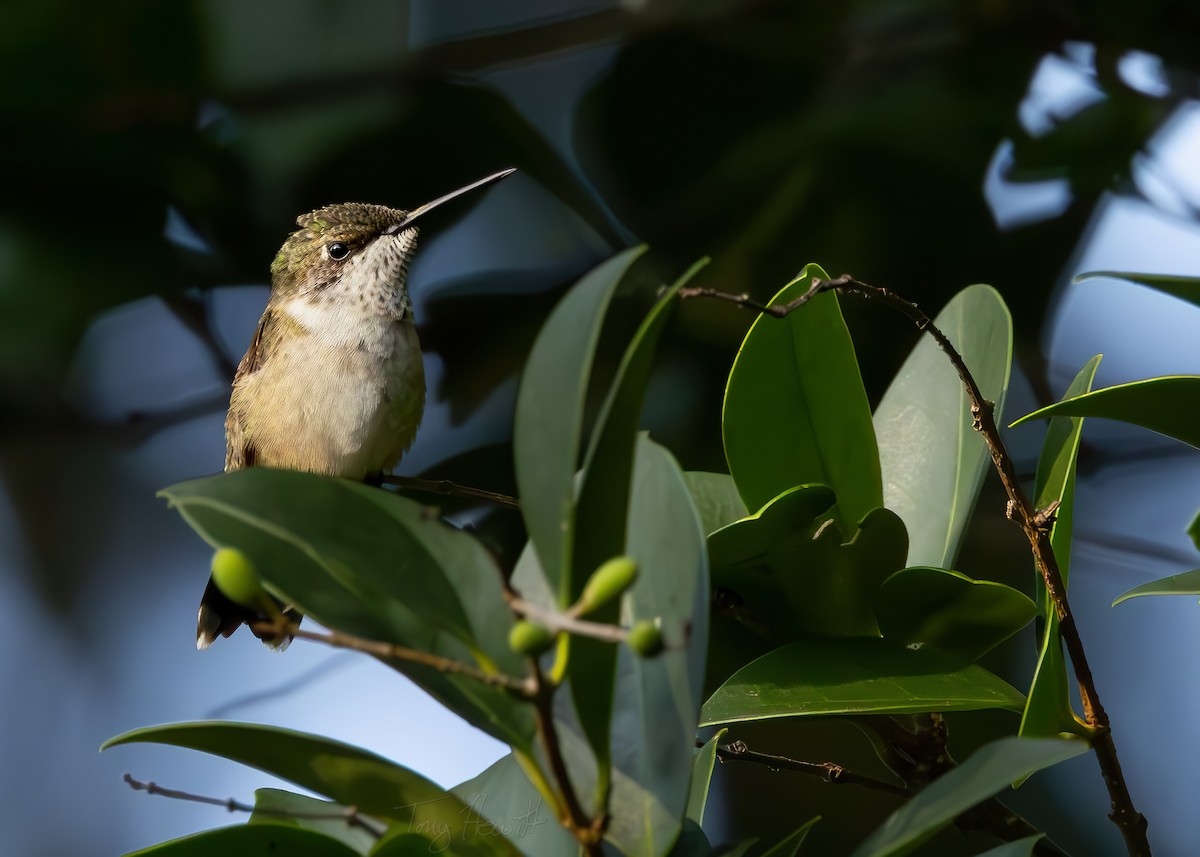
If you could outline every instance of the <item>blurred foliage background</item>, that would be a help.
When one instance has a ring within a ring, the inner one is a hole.
[[[699,284],[768,298],[809,260],[897,290],[933,312],[966,283],[993,283],[1014,310],[1020,362],[1037,398],[1049,398],[1038,339],[1049,299],[1104,193],[1139,194],[1132,172],[1153,136],[1196,91],[1200,7],[1184,0],[1099,0],[862,0],[837,4],[780,0],[531,0],[481,3],[300,0],[286,3],[9,0],[0,39],[0,496],[4,496],[5,571],[80,659],[112,634],[137,635],[147,582],[166,574],[199,592],[203,572],[171,553],[182,531],[168,530],[149,499],[158,486],[220,468],[226,387],[262,306],[269,262],[299,212],[346,199],[410,207],[506,165],[521,170],[474,209],[464,205],[429,223],[411,283],[432,372],[432,420],[404,470],[510,488],[508,437],[514,381],[538,325],[563,289],[598,261],[635,242],[652,246],[648,277],[672,278],[700,255],[714,258]],[[719,416],[725,371],[750,318],[722,306],[690,303],[669,333],[646,421],[689,469],[721,469]],[[868,387],[876,399],[916,335],[873,307],[847,305]],[[1025,582],[1027,562],[1003,521],[979,526],[965,559],[974,575]],[[1047,61],[1073,70],[1085,94],[1042,104],[1030,84]],[[1051,187],[1044,203],[1004,207],[1024,189]],[[1127,72],[1131,55],[1153,70],[1149,87]],[[186,643],[191,614],[171,616]],[[489,536],[504,550],[505,521]]]

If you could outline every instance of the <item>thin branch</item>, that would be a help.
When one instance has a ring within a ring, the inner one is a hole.
[[[784,317],[824,291],[834,291],[855,294],[880,301],[903,314],[921,330],[930,334],[950,361],[959,376],[968,398],[974,427],[982,436],[1009,499],[1009,516],[1022,528],[1059,620],[1062,634],[1080,689],[1086,721],[1092,732],[1092,743],[1111,801],[1110,819],[1120,828],[1129,854],[1138,857],[1151,854],[1146,834],[1147,821],[1134,805],[1120,766],[1108,716],[1100,701],[1077,627],[1066,596],[1066,588],[1049,540],[1050,528],[1046,524],[1047,512],[1040,514],[1023,490],[994,418],[994,403],[986,400],[961,356],[946,336],[918,306],[887,289],[868,285],[846,274],[830,280],[814,277],[809,289],[793,301],[777,306],[764,307],[743,295],[731,295],[710,289],[686,288],[680,291],[681,297],[708,297],[720,299],[778,318]]]
[[[483,489],[462,485],[446,480],[430,480],[389,474],[382,477],[382,483],[445,496],[458,496],[467,498],[484,500],[511,508],[519,508],[519,501],[511,496]]]
[[[739,739],[728,744],[716,746],[716,756],[722,762],[743,762],[765,766],[771,771],[786,770],[815,776],[830,784],[841,785],[857,785],[903,798],[911,797],[911,792],[906,788],[867,775],[859,774],[833,762],[811,762],[751,750],[746,743]],[[696,746],[703,746],[703,742],[697,740]]]
[[[267,816],[293,819],[343,821],[350,827],[358,827],[376,839],[380,839],[387,831],[386,825],[362,815],[354,805],[331,811],[304,811],[300,812],[281,809],[255,807],[232,798],[223,799],[162,787],[153,782],[142,782],[126,773],[122,779],[134,790],[178,800],[222,807],[231,812],[255,813],[260,816]]]
[[[603,857],[602,839],[607,823],[607,818],[589,819],[579,800],[569,776],[554,720],[553,701],[556,685],[546,680],[536,659],[530,658],[536,691],[533,700],[535,710],[537,730],[562,800],[559,809],[560,821],[577,838],[588,857]]]
[[[515,595],[510,595],[506,598],[513,611],[540,624],[553,633],[564,632],[612,643],[622,643],[628,639],[629,633],[627,629],[619,626],[580,619],[571,615],[553,611]]]
[[[443,673],[461,675],[491,686],[503,689],[522,699],[533,700],[537,691],[531,678],[520,679],[503,673],[487,672],[467,663],[395,644],[372,640],[336,631],[321,633],[302,628],[296,623],[282,616],[283,621],[260,621],[252,624],[252,630],[277,636],[287,634],[297,638],[323,643],[332,647],[357,651],[381,658],[401,660],[426,666]]]

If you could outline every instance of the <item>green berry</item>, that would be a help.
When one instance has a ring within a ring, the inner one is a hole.
[[[635,624],[628,632],[627,642],[630,648],[637,654],[643,657],[652,657],[658,655],[664,648],[664,643],[661,631],[656,622],[652,620],[644,620]]]
[[[578,602],[578,615],[584,615],[615,599],[631,586],[636,578],[638,570],[636,562],[628,556],[618,556],[607,561],[597,568],[587,582]]]
[[[526,620],[520,620],[515,623],[510,631],[509,638],[509,644],[512,650],[520,654],[536,656],[546,651],[553,645],[554,637],[549,630],[542,626]]]
[[[255,568],[251,560],[242,552],[233,548],[221,548],[214,553],[211,566],[212,580],[226,597],[238,604],[256,610],[260,609],[264,602],[270,600],[260,582]]]

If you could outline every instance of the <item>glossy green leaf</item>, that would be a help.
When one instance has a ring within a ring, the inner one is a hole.
[[[514,756],[510,754],[502,758],[475,777],[450,789],[456,797],[487,821],[482,833],[492,832],[510,841],[521,853],[530,857],[556,857],[577,852],[579,847],[573,836],[556,818],[554,807],[549,805],[530,782]]]
[[[976,857],[1030,857],[1037,843],[1044,838],[1044,834],[1038,834],[1005,843],[980,854]]]
[[[710,857],[715,852],[701,827],[692,818],[685,818],[682,827],[680,834],[669,853],[669,857]],[[728,857],[723,852],[722,857]]]
[[[543,326],[529,356],[518,393],[513,440],[517,484],[527,530],[562,608],[569,604],[567,569],[573,552],[573,515],[576,491],[575,475],[580,463],[585,399],[591,374],[594,352],[608,303],[622,278],[646,248],[638,247],[621,252],[585,275],[559,302]]]
[[[337,840],[359,854],[367,854],[377,842],[376,837],[362,827],[348,823],[347,817],[336,817],[339,813],[344,814],[347,808],[340,804],[274,788],[262,788],[255,791],[254,811],[248,820],[248,824],[286,824],[316,832]],[[375,822],[379,827],[384,826],[382,822]]]
[[[431,517],[427,508],[392,493],[358,483],[292,471],[251,468],[178,484],[160,492],[205,540],[217,547],[236,547],[250,557],[268,588],[326,626],[366,638],[399,644],[514,675],[524,675],[525,662],[507,645],[512,613],[503,609],[501,574],[494,560],[474,538]],[[505,742],[528,748],[535,730],[530,709],[501,690],[405,661],[388,661],[465,719]]]
[[[698,263],[666,292],[651,309],[629,343],[600,413],[584,467],[573,514],[574,535],[566,602],[575,603],[593,571],[612,557],[623,554],[635,556],[626,550],[627,518],[630,501],[636,433],[659,336],[677,302],[676,293],[703,263]],[[610,757],[609,736],[613,702],[613,676],[617,659],[617,648],[606,642],[575,636],[564,638],[570,669],[589,679],[571,683],[570,688],[580,723],[598,762],[601,796],[606,790]],[[619,602],[615,600],[588,615],[591,621],[613,623],[619,618]],[[598,804],[593,811],[603,814],[605,807]]]
[[[785,490],[804,483],[826,483],[836,492],[838,505],[835,515],[846,537],[853,534],[855,526],[869,511],[883,505],[878,451],[868,403],[853,346],[835,294],[828,291],[782,319],[761,315],[751,326],[731,369],[723,407],[723,439],[729,468],[747,508],[758,509]],[[811,263],[771,301],[781,305],[808,291],[813,277],[827,277],[820,267]]]
[[[231,826],[202,832],[129,853],[125,857],[211,857],[215,854],[228,854],[240,857],[279,857],[284,854],[290,857],[356,857],[359,853],[338,840],[313,831],[285,824],[271,824],[263,823]]]
[[[1137,597],[1157,595],[1200,595],[1200,569],[1194,569],[1189,571],[1148,582],[1127,591],[1113,601],[1112,607],[1125,601]]]
[[[1043,634],[1034,678],[1030,686],[1019,734],[1026,737],[1053,737],[1065,732],[1085,735],[1086,729],[1072,709],[1070,680],[1063,650],[1057,613],[1047,599],[1044,581],[1036,570],[1034,584],[1044,621]],[[1081,417],[1054,417],[1049,422],[1038,463],[1034,500],[1037,508],[1048,508],[1054,501],[1059,503],[1050,534],[1051,545],[1064,585],[1068,584],[1071,556],[1076,467],[1083,424]],[[1064,394],[1065,399],[1087,394],[1093,382],[1101,359],[1097,354],[1082,368]]]
[[[1101,278],[1123,279],[1158,290],[1193,304],[1200,306],[1200,278],[1171,275],[1106,271],[1095,271],[1078,274],[1073,280],[1076,284],[1087,280]]]
[[[979,748],[966,761],[937,779],[896,811],[854,851],[852,857],[897,857],[908,854],[968,809],[997,793],[1016,780],[1086,752],[1089,744],[1082,740],[1036,739],[1005,737]]]
[[[1003,681],[977,665],[962,666],[960,661],[935,650],[906,648],[878,638],[817,639],[789,644],[764,655],[737,672],[708,699],[701,712],[701,726],[780,717],[882,713],[902,713],[999,708],[1020,710],[1024,703],[1023,695]]]
[[[1011,425],[1016,426],[1030,421],[1054,416],[1099,417],[1117,420],[1140,426],[1181,441],[1195,447],[1200,447],[1200,420],[1195,419],[1195,408],[1200,399],[1200,376],[1165,376],[1099,389],[1063,400],[1026,415]]]
[[[887,390],[873,416],[882,472],[884,505],[901,516],[909,533],[908,565],[952,568],[990,461],[985,442],[973,428],[969,402],[958,375],[932,336],[922,336]],[[994,401],[998,423],[1009,383],[1013,341],[1011,316],[1001,296],[989,285],[973,285],[958,293],[937,316],[934,322],[959,351],[987,400]]]
[[[822,818],[817,815],[762,853],[760,857],[794,857],[803,841],[811,829]]]
[[[880,630],[885,638],[906,645],[932,645],[972,662],[1028,624],[1036,614],[1034,602],[1022,593],[999,582],[974,580],[958,572],[937,568],[916,568],[902,569],[887,579],[877,592],[875,608]]]
[[[737,617],[765,639],[779,642],[810,634],[837,636],[878,635],[874,606],[876,589],[892,573],[902,567],[907,545],[903,522],[891,511],[877,507],[866,515],[847,542],[830,519],[833,494],[826,486],[799,486],[784,492],[755,514],[715,532],[708,538],[715,585],[738,596]]]
[[[747,516],[748,512],[733,480],[729,474],[697,471],[685,471],[684,477],[693,502],[700,516],[705,533],[709,533]]]
[[[685,815],[698,825],[702,825],[710,787],[713,770],[716,762],[718,744],[728,730],[720,729],[701,747],[697,748],[694,758],[688,801]]]
[[[455,839],[457,852],[481,855],[511,855],[517,853],[505,838],[485,835],[486,821],[456,797],[416,773],[368,751],[327,738],[269,726],[210,721],[149,727],[128,732],[108,740],[101,749],[132,743],[153,743],[183,747],[219,756],[262,770],[373,816],[384,818],[418,833],[429,830],[447,833]]]

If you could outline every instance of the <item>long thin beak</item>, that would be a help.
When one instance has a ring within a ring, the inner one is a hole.
[[[386,228],[382,231],[382,235],[394,235],[410,227],[415,220],[444,203],[489,184],[507,177],[518,170],[510,168],[493,174],[444,195],[430,202],[424,204],[407,213],[403,220]]]

